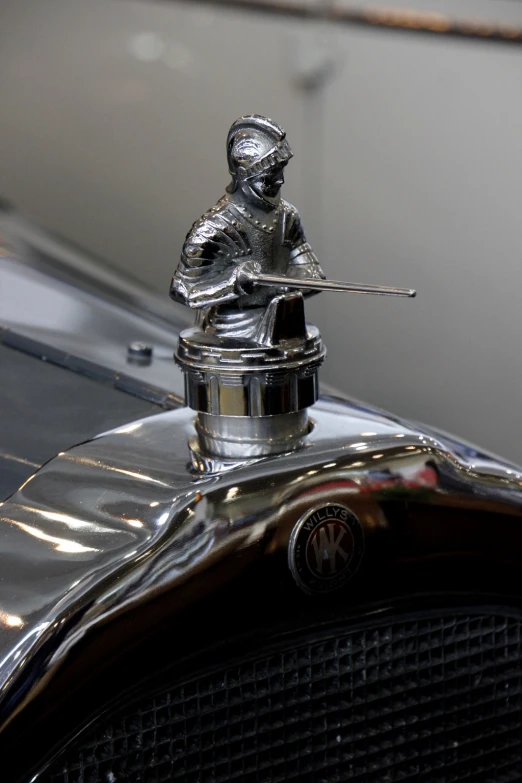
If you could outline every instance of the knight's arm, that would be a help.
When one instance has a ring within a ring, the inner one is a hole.
[[[321,279],[326,279],[317,258],[308,242],[307,242],[299,215],[295,208],[288,205],[285,217],[284,243],[290,250],[290,258],[287,273],[289,277],[300,279],[306,278]],[[318,291],[305,291],[302,292],[306,295],[312,295]]]
[[[189,232],[182,250],[181,259],[171,281],[170,294],[172,299],[192,308],[205,308],[236,299],[242,292],[237,282],[237,271],[242,259],[242,248],[236,245],[234,248],[226,247],[217,238],[215,232],[206,227],[202,230],[201,225]]]
[[[236,299],[240,294],[236,279],[237,267],[235,266],[221,269],[194,267],[186,263],[186,259],[182,256],[179,265],[172,278],[170,290],[170,298],[192,308],[204,308]]]

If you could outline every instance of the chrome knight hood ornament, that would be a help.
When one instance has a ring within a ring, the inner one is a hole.
[[[198,438],[191,445],[194,460],[210,458],[235,460],[285,452],[300,445],[309,431],[307,409],[318,399],[318,370],[326,352],[318,329],[305,323],[304,298],[324,290],[358,293],[413,297],[414,290],[354,284],[327,280],[305,235],[297,209],[280,197],[285,168],[292,155],[284,130],[269,118],[252,115],[239,118],[231,127],[227,139],[227,158],[232,180],[223,198],[193,225],[186,238],[178,267],[172,279],[170,294],[173,299],[198,310],[195,326],[181,333],[175,357],[185,376],[186,404],[197,412],[196,427]]]

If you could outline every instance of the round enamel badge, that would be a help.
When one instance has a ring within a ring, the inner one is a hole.
[[[322,505],[307,512],[296,524],[290,538],[289,547],[289,566],[298,585],[305,591],[312,594],[328,592],[340,588],[353,576],[360,564],[364,551],[364,533],[358,518],[345,506],[331,503]]]

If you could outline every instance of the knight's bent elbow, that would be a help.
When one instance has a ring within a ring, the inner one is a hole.
[[[206,301],[204,296],[202,296],[201,291],[187,287],[177,279],[173,278],[170,289],[170,298],[179,303],[192,309],[202,308],[206,306]]]

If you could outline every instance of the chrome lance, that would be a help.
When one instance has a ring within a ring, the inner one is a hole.
[[[310,290],[329,291],[363,294],[404,297],[412,298],[416,296],[416,291],[411,289],[359,284],[311,278],[297,278],[239,270],[238,281],[241,287],[254,285],[267,286],[279,286],[301,290],[306,289]]]

